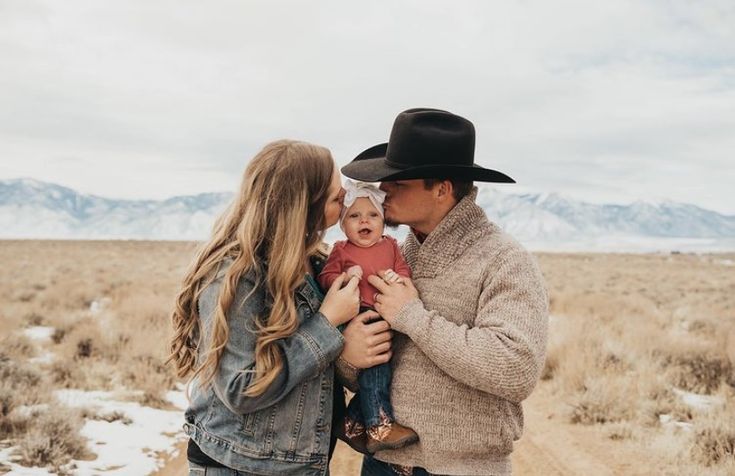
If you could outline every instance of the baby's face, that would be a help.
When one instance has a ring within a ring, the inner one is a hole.
[[[382,216],[369,199],[365,197],[361,197],[356,199],[352,206],[348,208],[342,223],[345,233],[349,241],[354,244],[361,247],[370,247],[379,241],[383,235],[384,225]]]

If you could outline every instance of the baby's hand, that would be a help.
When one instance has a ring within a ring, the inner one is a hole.
[[[388,269],[388,270],[378,273],[383,280],[388,283],[402,283],[403,279],[392,269]]]
[[[354,265],[347,269],[346,271],[348,279],[352,277],[357,277],[358,279],[362,279],[363,275],[363,271],[360,265]]]

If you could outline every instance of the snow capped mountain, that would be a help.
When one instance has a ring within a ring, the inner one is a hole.
[[[0,181],[0,238],[117,239],[199,240],[206,237],[217,215],[223,211],[232,195],[227,193],[208,193],[190,196],[174,197],[162,201],[148,200],[117,200],[82,194],[68,188],[31,179]]]
[[[531,249],[544,250],[650,251],[657,250],[735,250],[735,216],[727,216],[692,205],[665,200],[660,202],[640,201],[627,205],[599,205],[581,202],[556,193],[536,194],[510,194],[482,186],[477,201],[491,219]],[[0,180],[0,238],[97,239],[205,240],[217,216],[222,213],[233,197],[231,193],[211,193],[174,197],[164,200],[118,200],[82,194],[68,188],[31,179]],[[329,241],[342,237],[336,226],[326,235]],[[393,235],[405,236],[405,229],[400,229]]]
[[[629,205],[616,205],[610,204],[598,205],[572,200],[556,193],[528,195],[516,195],[502,194],[491,189],[482,189],[477,202],[487,211],[489,216],[502,225],[508,231],[522,240],[559,239],[599,236],[632,236],[670,238],[722,239],[735,238],[735,216],[727,216],[689,204],[684,204],[666,200],[657,203],[637,201]]]

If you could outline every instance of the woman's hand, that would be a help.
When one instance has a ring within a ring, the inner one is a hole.
[[[348,277],[357,277],[358,279],[362,279],[363,275],[363,270],[361,266],[359,265],[354,265],[347,269],[346,272]]]
[[[333,282],[324,299],[320,308],[320,311],[327,319],[335,327],[352,319],[357,313],[359,309],[360,297],[358,286],[359,279],[354,277],[342,288],[342,286],[346,278],[346,274],[342,272]]]
[[[392,356],[391,345],[392,332],[388,323],[383,320],[368,322],[380,316],[374,311],[367,311],[360,314],[348,324],[343,333],[345,342],[341,357],[343,359],[353,366],[362,369],[388,362]]]

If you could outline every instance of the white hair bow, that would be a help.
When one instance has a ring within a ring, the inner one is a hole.
[[[382,205],[385,199],[386,193],[375,186],[371,184],[363,182],[355,182],[347,179],[344,185],[345,193],[342,212],[341,211],[340,223],[344,218],[349,207],[353,205],[357,198],[363,197],[368,198],[378,211],[383,218],[384,213]]]

